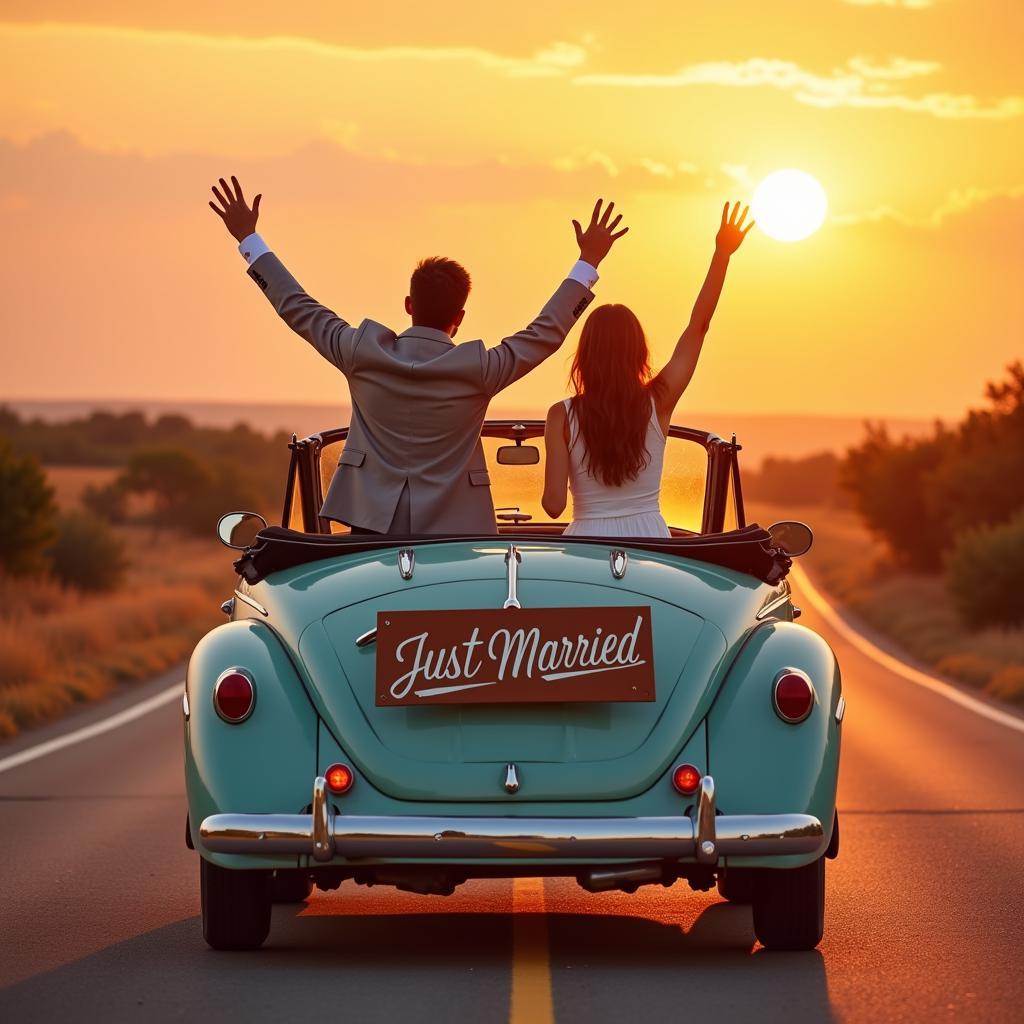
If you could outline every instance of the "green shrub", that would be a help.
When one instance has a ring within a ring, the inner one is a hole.
[[[768,456],[764,461],[759,471],[745,471],[743,479],[743,494],[745,499],[789,506],[827,505],[841,507],[850,507],[850,495],[840,486],[839,471],[840,460],[836,453],[825,451],[797,458]]]
[[[1016,625],[1024,622],[1024,509],[1012,519],[1000,525],[979,527],[962,533],[957,539],[946,559],[947,586],[961,616],[966,624],[972,627],[991,625]]]
[[[97,518],[109,523],[121,524],[127,520],[128,492],[119,479],[105,485],[89,485],[84,489],[81,499],[82,505]]]
[[[13,576],[38,574],[45,571],[44,551],[55,535],[56,506],[53,491],[42,468],[34,457],[16,455],[7,441],[0,437],[0,567]]]
[[[929,572],[941,569],[944,555],[963,531],[1005,522],[1024,505],[1024,364],[1016,362],[1007,367],[1005,379],[986,385],[987,408],[970,411],[962,421],[947,429],[938,424],[931,437],[892,439],[883,428],[868,426],[867,438],[848,452],[840,468],[841,483],[851,494],[855,507],[870,530],[885,540],[897,561],[910,568]]]
[[[86,512],[71,512],[60,516],[56,540],[49,551],[53,574],[61,583],[87,591],[107,591],[115,589],[122,579],[127,564],[121,543],[101,520]]]
[[[868,528],[886,542],[896,563],[925,572],[941,569],[942,552],[950,541],[944,520],[936,517],[927,499],[929,479],[943,461],[953,442],[951,435],[939,428],[931,438],[892,440],[884,426],[874,427],[869,424],[864,442],[848,451],[840,470],[842,486],[851,494],[855,508]]]
[[[199,459],[187,452],[176,449],[153,449],[138,452],[131,459],[126,469],[117,482],[125,492],[152,495],[155,505],[154,521],[161,525],[175,526],[179,524],[183,512],[211,488],[212,476]]]

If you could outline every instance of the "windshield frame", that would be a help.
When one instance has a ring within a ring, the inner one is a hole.
[[[738,528],[746,526],[737,453],[743,448],[734,437],[729,442],[713,432],[672,424],[669,428],[667,437],[697,443],[706,450],[708,461],[700,536],[721,533],[724,527],[730,483],[734,494]],[[324,499],[319,466],[320,454],[324,448],[347,439],[350,428],[342,426],[315,433],[300,440],[293,434],[289,447],[292,451],[284,498],[282,525],[288,525],[291,520],[297,488],[304,533],[331,534],[331,521],[319,515]],[[480,436],[521,442],[544,436],[544,420],[508,419],[485,420]]]

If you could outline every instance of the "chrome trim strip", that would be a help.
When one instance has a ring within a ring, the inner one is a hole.
[[[696,816],[694,845],[697,862],[704,864],[714,864],[717,860],[716,835],[716,817],[714,781],[709,774],[701,778]]]
[[[411,548],[401,548],[398,553],[398,564],[400,576],[404,580],[409,580],[413,577],[415,566],[415,551]]]
[[[842,723],[845,714],[846,704],[845,697],[840,694],[835,713],[835,720],[837,724]]]
[[[628,567],[628,553],[621,549],[613,549],[610,554],[609,559],[611,573],[613,577],[618,580],[624,578]]]
[[[374,627],[357,637],[355,641],[355,645],[361,648],[369,645],[375,642],[377,638],[377,629]]]
[[[236,590],[235,593],[235,598],[248,605],[265,616],[269,616],[269,611],[263,606],[252,598]]]
[[[768,599],[766,603],[756,612],[755,619],[759,621],[767,617],[777,610],[778,608],[791,600],[792,594],[789,584],[784,582],[782,592]]]
[[[518,609],[522,607],[517,597],[518,574],[518,566],[521,561],[521,554],[515,544],[510,544],[505,557],[508,585],[508,595],[503,605],[503,609]]]
[[[208,852],[313,856],[316,860],[375,858],[418,858],[428,860],[471,858],[589,859],[594,858],[695,860],[714,865],[721,856],[797,854],[818,851],[824,842],[824,830],[818,818],[804,814],[716,816],[713,779],[704,776],[695,817],[641,817],[569,818],[539,817],[351,816],[331,813],[323,777],[315,779],[312,814],[218,814],[205,818],[199,828],[199,840]]]

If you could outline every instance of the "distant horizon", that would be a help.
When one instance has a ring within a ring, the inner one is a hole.
[[[896,435],[920,436],[929,432],[936,420],[917,417],[881,416],[845,416],[840,414],[770,413],[688,410],[684,406],[677,409],[673,422],[715,431],[726,438],[734,431],[744,451],[743,464],[756,470],[767,457],[797,458],[825,451],[839,452],[863,439],[865,422],[883,423]],[[185,415],[196,425],[227,428],[241,422],[260,432],[282,431],[303,436],[346,423],[350,415],[349,403],[258,401],[243,402],[200,400],[192,401],[160,399],[64,399],[38,400],[0,398],[0,407],[7,407],[24,417],[37,417],[50,422],[65,421],[100,409],[120,413],[140,411],[149,417],[169,413]],[[543,419],[545,404],[518,409],[519,416]],[[498,405],[491,411],[491,418],[508,418],[517,414]]]
[[[145,412],[147,408],[230,407],[272,406],[279,408],[338,408],[350,410],[350,403],[346,400],[339,401],[266,398],[255,397],[244,401],[234,399],[196,398],[143,396],[135,398],[73,396],[69,397],[30,397],[0,396],[0,407],[33,406],[81,406],[98,408],[131,407]],[[693,415],[739,416],[769,419],[815,419],[841,421],[854,420],[917,423],[931,425],[937,422],[948,423],[959,419],[985,402],[980,392],[978,402],[965,407],[958,413],[929,415],[874,411],[862,413],[840,413],[802,409],[791,413],[766,411],[756,409],[696,408]],[[512,418],[513,413],[499,402],[492,405],[490,418]],[[516,403],[516,408],[524,408],[541,416],[551,403],[546,401],[533,406],[526,403]]]

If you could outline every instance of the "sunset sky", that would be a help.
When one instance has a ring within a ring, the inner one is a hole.
[[[277,320],[206,201],[214,178],[235,172],[250,192],[263,191],[261,232],[312,294],[354,322],[368,316],[402,330],[409,271],[419,256],[444,253],[466,263],[475,281],[462,334],[495,343],[530,320],[577,255],[569,218],[585,216],[598,195],[615,200],[631,229],[602,268],[597,300],[631,304],[648,331],[656,362],[665,359],[684,325],[710,255],[723,199],[749,198],[757,181],[775,168],[797,167],[817,176],[830,197],[826,226],[804,242],[781,244],[755,230],[736,257],[702,363],[684,404],[695,410],[951,417],[979,401],[983,383],[1024,352],[1024,5],[1017,0],[730,0],[644,2],[294,4],[190,0],[161,4],[106,0],[0,0],[0,286],[2,293],[0,398],[161,398],[324,402],[345,397],[344,380]],[[541,408],[562,395],[575,331],[563,351],[499,399],[500,411]]]

